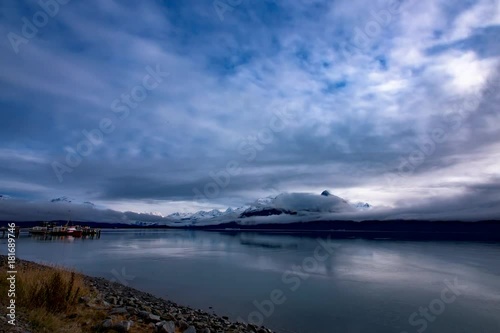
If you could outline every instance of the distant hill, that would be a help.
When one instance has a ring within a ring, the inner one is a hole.
[[[75,225],[88,226],[92,228],[110,229],[115,228],[145,228],[141,225],[136,225],[121,223],[96,222],[89,222],[71,221],[70,224]],[[29,228],[41,225],[44,221],[15,221],[16,225],[22,228]],[[68,222],[65,220],[56,220],[47,222],[52,222],[58,225],[64,225]],[[0,227],[4,227],[8,225],[7,224],[13,221],[0,221]]]
[[[465,222],[459,221],[434,221],[412,220],[397,220],[375,221],[323,221],[297,222],[285,224],[275,224],[271,223],[250,225],[243,225],[233,222],[223,224],[215,226],[206,226],[186,227],[191,229],[214,231],[246,232],[251,231],[281,233],[318,234],[328,234],[337,238],[364,238],[377,239],[384,238],[408,240],[451,240],[500,241],[500,221],[496,220],[488,221]]]
[[[496,220],[471,222],[453,221],[394,220],[382,221],[374,220],[372,221],[318,221],[286,223],[266,223],[250,225],[240,224],[234,221],[217,225],[192,225],[186,226],[146,225],[99,222],[71,222],[76,225],[86,225],[93,228],[110,229],[116,228],[125,229],[178,229],[225,232],[255,232],[330,235],[336,238],[361,238],[376,239],[385,238],[407,240],[462,240],[500,242],[500,221]],[[29,221],[25,222],[16,222],[17,226],[24,228],[40,225],[43,221]],[[0,226],[6,226],[9,221],[0,221]],[[51,221],[64,225],[67,221]]]

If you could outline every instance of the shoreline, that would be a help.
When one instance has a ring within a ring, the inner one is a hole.
[[[115,230],[141,230],[202,231],[228,233],[244,233],[248,232],[276,234],[310,235],[314,237],[326,236],[338,239],[348,239],[353,238],[372,239],[385,238],[397,240],[406,240],[425,241],[429,240],[442,241],[459,241],[500,242],[500,220],[482,220],[473,222],[457,221],[403,220],[365,220],[361,221],[341,220],[320,220],[318,221],[298,221],[291,223],[274,223],[270,222],[254,224],[240,224],[234,221],[225,223],[210,225],[186,225],[182,226],[160,225],[141,226],[117,223],[80,222],[94,228],[98,228],[108,232]],[[41,223],[36,221],[15,222],[22,229],[22,238],[28,229]],[[0,220],[0,226],[9,223]]]
[[[127,332],[192,333],[274,333],[269,329],[249,324],[229,321],[228,317],[220,316],[177,304],[173,302],[127,286],[98,277],[89,276],[78,272],[74,272],[83,279],[85,285],[91,292],[91,296],[83,296],[79,298],[77,307],[75,312],[67,316],[71,319],[78,316],[78,311],[92,309],[103,314],[104,319],[91,323],[86,322],[82,324],[82,332]],[[16,317],[17,323],[15,330],[4,319],[0,323],[0,331],[5,328],[20,332],[36,332],[23,314],[23,306],[19,305]],[[44,265],[34,262],[16,258],[16,266],[20,272],[24,270],[55,270],[72,271],[68,268]],[[2,267],[6,267],[7,261],[7,255],[0,255],[0,263]],[[68,331],[62,327],[60,331]]]

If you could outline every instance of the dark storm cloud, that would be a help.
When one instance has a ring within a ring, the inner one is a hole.
[[[493,1],[479,0],[468,6],[459,3],[452,7],[440,2],[403,1],[393,13],[390,2],[320,1],[313,6],[308,2],[249,1],[225,13],[222,22],[211,1],[201,2],[71,2],[63,6],[28,42],[20,44],[17,54],[8,38],[1,39],[0,87],[0,193],[37,202],[64,195],[97,202],[106,207],[115,208],[118,202],[126,202],[134,212],[143,210],[143,204],[153,200],[164,202],[163,212],[171,212],[177,201],[192,210],[198,205],[236,206],[259,197],[284,191],[317,192],[327,188],[345,197],[394,207],[400,198],[412,203],[438,193],[446,197],[460,196],[474,184],[487,184],[496,173],[494,152],[498,151],[498,46],[493,37],[499,24]],[[11,31],[22,36],[23,16],[30,20],[41,8],[37,2],[22,3],[10,0],[1,5],[0,34],[7,36]],[[435,128],[447,131],[448,140],[433,144],[432,153],[425,152],[426,143]],[[468,101],[480,95],[477,105],[457,118],[454,103]],[[228,163],[237,163],[240,172],[228,175]],[[479,191],[477,205],[491,195]],[[411,158],[413,165],[410,173],[402,166]],[[112,212],[110,219],[123,218],[122,213]],[[374,25],[380,28],[374,32],[365,28]],[[89,211],[89,216],[105,213]]]

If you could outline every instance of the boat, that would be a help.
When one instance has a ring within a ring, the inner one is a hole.
[[[54,223],[44,222],[42,226],[36,226],[29,229],[29,233],[33,235],[40,235],[63,236],[71,236],[75,238],[79,238],[85,236],[89,236],[93,237],[95,236],[100,237],[100,229],[93,229],[87,226],[83,227],[79,225],[74,226],[68,221],[65,225],[61,226],[56,226]]]
[[[38,226],[36,226],[29,229],[29,233],[35,235],[40,235],[48,233],[48,227]]]
[[[48,222],[44,222],[42,226],[36,226],[29,229],[29,233],[35,235],[44,235],[50,233],[52,229],[53,225]]]
[[[64,236],[68,235],[67,229],[69,228],[66,226],[55,226],[48,232],[52,235],[59,236]]]
[[[82,237],[83,233],[83,232],[80,226],[69,226],[71,227],[67,227],[67,231],[66,229],[67,235],[75,237]]]
[[[52,235],[63,236],[82,237],[83,233],[83,231],[81,227],[77,225],[78,226],[70,226],[68,221],[67,225],[61,226],[53,227],[50,233]]]

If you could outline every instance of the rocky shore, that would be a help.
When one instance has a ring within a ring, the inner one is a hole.
[[[108,311],[109,317],[100,325],[105,328],[109,327],[121,332],[127,332],[134,322],[147,323],[151,328],[150,332],[169,333],[179,332],[188,333],[211,333],[215,332],[234,333],[246,332],[271,333],[272,331],[265,328],[241,323],[231,323],[227,317],[220,317],[198,310],[191,309],[137,290],[117,283],[113,283],[101,278],[85,277],[86,281],[101,295],[100,302]],[[100,306],[89,299],[82,299],[89,306]],[[116,315],[125,316],[127,320],[116,322]]]
[[[82,323],[92,332],[111,332],[190,333],[272,333],[272,331],[263,327],[259,327],[249,324],[229,322],[228,317],[221,317],[202,311],[179,305],[173,302],[159,298],[147,293],[104,279],[82,275],[86,285],[91,291],[90,296],[83,296],[79,298],[79,306],[96,310],[104,313],[102,321],[92,323],[88,322]],[[17,330],[21,332],[31,332],[30,325],[21,314],[18,318]],[[33,262],[18,260],[17,267],[24,269],[46,267]],[[6,267],[6,256],[0,256],[1,267]],[[76,317],[78,312],[70,315]]]

